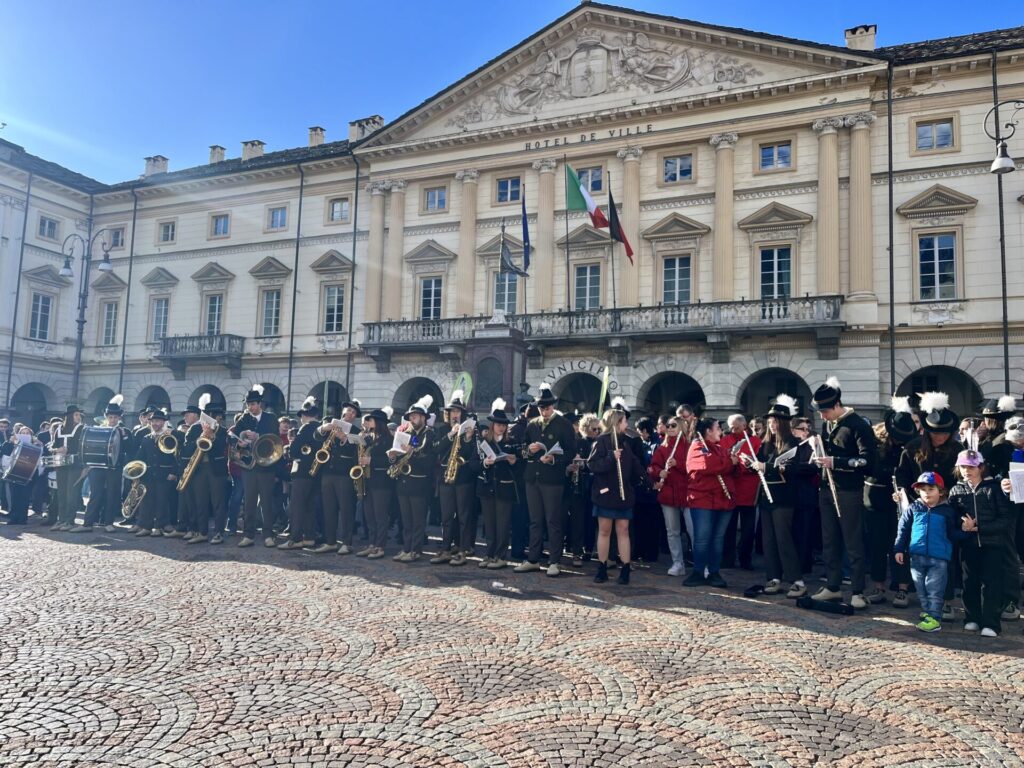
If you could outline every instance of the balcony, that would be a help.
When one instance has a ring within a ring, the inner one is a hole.
[[[244,353],[244,337],[228,334],[167,337],[161,340],[159,352],[156,357],[171,370],[176,380],[184,379],[189,362],[204,365],[224,365],[228,370],[231,378],[236,379],[240,378],[242,357]]]
[[[841,316],[842,296],[833,295],[772,300],[705,303],[531,314],[505,317],[508,325],[522,333],[534,357],[540,354],[545,346],[563,346],[584,341],[605,340],[613,354],[628,357],[630,341],[705,340],[711,348],[713,362],[728,362],[729,337],[812,331],[816,336],[819,355],[822,359],[836,359],[839,332],[844,325]],[[393,351],[435,349],[443,355],[456,355],[461,346],[489,322],[490,318],[480,316],[435,320],[397,321],[365,324],[363,347],[371,357],[381,360]]]

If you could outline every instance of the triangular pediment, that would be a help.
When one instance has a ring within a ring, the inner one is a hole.
[[[405,260],[412,263],[421,262],[448,261],[456,258],[457,254],[441,245],[434,240],[430,239],[421,244],[405,255]]]
[[[215,262],[209,262],[190,277],[197,283],[223,282],[233,279],[235,275],[231,272]]]
[[[567,237],[563,236],[557,241],[557,245],[561,248],[565,248],[567,240],[571,248],[583,248],[608,245],[610,241],[607,230],[601,230],[596,228],[589,224],[584,224],[571,231]]]
[[[573,9],[543,29],[380,129],[361,144],[366,147],[456,135],[469,131],[537,125],[538,121],[570,119],[577,124],[579,115],[609,108],[609,96],[620,99],[623,106],[637,106],[714,94],[716,98],[733,90],[753,89],[815,75],[846,71],[880,62],[875,54],[588,2]]]
[[[322,274],[333,274],[351,270],[352,266],[351,260],[332,248],[326,252],[312,263],[310,267],[313,271]]]
[[[647,240],[662,240],[701,236],[710,232],[710,227],[680,214],[672,213],[644,231],[641,235]]]
[[[814,218],[808,214],[777,202],[772,202],[739,222],[736,226],[745,231],[755,231],[797,227],[801,227],[811,222]]]
[[[269,255],[248,271],[250,274],[258,279],[267,279],[284,278],[291,274],[292,270],[280,261]]]
[[[978,200],[970,196],[936,183],[931,187],[897,208],[897,212],[908,218],[917,218],[939,216],[951,216],[962,215],[977,206]]]
[[[164,289],[171,288],[179,282],[178,278],[162,267],[156,267],[140,280],[141,283],[151,289]]]
[[[72,280],[61,276],[56,268],[50,265],[45,265],[21,272],[23,277],[33,282],[59,288],[67,286],[72,284]]]
[[[99,276],[91,284],[91,288],[98,292],[116,292],[121,291],[127,288],[127,283],[111,271],[112,272],[101,272]]]
[[[501,235],[497,235],[489,240],[477,249],[477,256],[483,258],[492,258],[500,256]],[[504,236],[505,241],[512,255],[521,255],[523,251],[523,242],[519,239],[506,233]]]

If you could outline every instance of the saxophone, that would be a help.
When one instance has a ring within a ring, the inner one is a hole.
[[[366,480],[367,474],[370,469],[369,465],[363,466],[361,460],[368,455],[367,441],[365,435],[359,442],[357,453],[357,464],[349,470],[349,475],[352,480],[358,498],[364,498],[366,491]]]
[[[458,431],[452,441],[452,447],[449,454],[443,479],[445,484],[452,485],[455,483],[459,467],[465,464],[465,459],[458,454],[463,440]]]
[[[396,479],[402,476],[407,476],[411,474],[412,468],[410,463],[413,456],[417,453],[422,450],[426,443],[425,439],[423,444],[406,452],[387,469],[388,478]]]
[[[314,461],[309,471],[310,477],[315,477],[321,468],[330,461],[331,457],[330,451],[337,437],[336,431],[332,430],[331,433],[314,456]],[[307,446],[302,451],[306,451]]]

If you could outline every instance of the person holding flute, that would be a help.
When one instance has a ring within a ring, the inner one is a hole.
[[[695,567],[683,582],[683,586],[698,586],[706,584],[724,589],[727,585],[720,573],[721,561],[726,529],[734,506],[733,470],[739,459],[721,445],[723,433],[719,421],[709,418],[701,418],[694,427],[694,438],[690,444],[686,459],[687,481],[687,503],[690,508],[694,529],[693,559]]]
[[[648,472],[658,496],[663,513],[672,565],[668,571],[668,576],[681,576],[685,570],[682,536],[682,521],[687,505],[687,476],[685,466],[685,457],[689,448],[689,441],[683,436],[681,420],[674,415],[667,418],[665,424],[665,437],[661,444],[655,449]]]

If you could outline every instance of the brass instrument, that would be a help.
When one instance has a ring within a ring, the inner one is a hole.
[[[465,459],[458,454],[464,438],[458,433],[461,429],[461,425],[456,426],[456,434],[452,441],[452,447],[449,454],[443,479],[444,483],[451,486],[455,483],[459,467],[465,464]]]
[[[214,441],[202,434],[196,441],[196,448],[189,460],[176,487],[177,492],[182,492],[188,485],[197,467],[204,455],[212,449]],[[211,418],[207,416],[208,422],[200,419],[204,430],[209,429],[215,431],[219,426],[217,422]]]
[[[412,470],[410,462],[414,454],[423,449],[421,445],[419,448],[414,448],[406,452],[387,469],[388,478],[396,479],[402,476],[407,476],[411,474]]]
[[[236,451],[236,463],[244,470],[253,470],[256,466],[267,467],[279,461],[284,456],[284,442],[278,434],[267,434],[260,436],[249,445],[239,445]]]
[[[131,481],[131,487],[122,505],[122,516],[126,519],[132,518],[147,492],[146,486],[140,483],[141,477],[147,472],[147,466],[145,462],[138,460],[127,462],[123,469],[122,477]]]
[[[330,434],[320,448],[316,451],[313,464],[309,471],[310,477],[315,477],[318,473],[322,466],[329,462],[331,457],[330,451],[334,443],[338,438],[337,432],[332,429]],[[305,446],[303,450],[304,455],[308,455]]]
[[[367,475],[370,470],[370,465],[363,466],[360,461],[369,454],[365,435],[359,442],[357,454],[357,464],[349,470],[349,475],[352,480],[358,498],[364,498],[366,491],[366,486],[365,486]]]
[[[155,436],[154,439],[156,440],[159,450],[164,454],[177,456],[179,444],[177,439],[172,432],[165,432]]]

